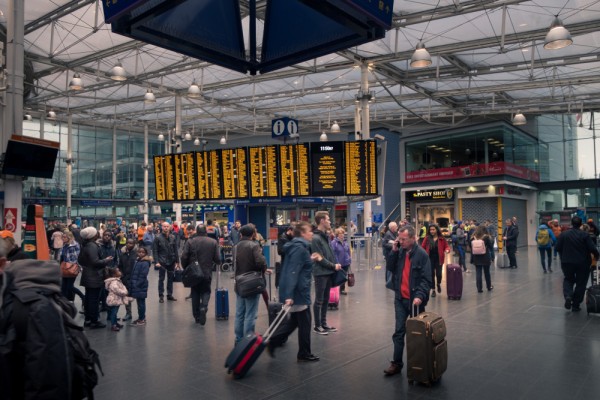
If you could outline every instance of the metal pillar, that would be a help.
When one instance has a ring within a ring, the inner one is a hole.
[[[175,148],[176,146],[175,153],[182,153],[182,131],[181,127],[182,111],[182,99],[180,95],[175,96]],[[175,219],[181,226],[182,216],[181,207],[181,203],[173,203],[173,211],[175,211]]]
[[[148,127],[147,122],[144,126],[144,162],[143,166],[144,172],[144,191],[143,196],[144,212],[143,216],[144,222],[148,223],[149,206],[148,203],[148,187],[149,171],[148,156],[149,152],[148,147],[149,146],[148,139]]]
[[[361,68],[361,90],[363,94],[360,100],[360,104],[361,110],[360,114],[361,120],[361,139],[370,139],[370,120],[369,99],[370,101],[368,74],[369,74],[368,65],[362,63]],[[367,227],[371,227],[372,220],[371,209],[371,201],[364,201],[364,209],[363,213],[364,217],[364,229],[365,236]]]
[[[66,222],[67,226],[70,226],[72,222],[71,218],[72,204],[72,170],[74,161],[72,157],[72,114],[69,113],[68,118],[67,143],[67,156],[65,161],[67,165],[66,168]]]

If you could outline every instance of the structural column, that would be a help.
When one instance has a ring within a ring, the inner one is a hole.
[[[144,126],[144,162],[143,166],[144,172],[144,189],[143,196],[144,212],[143,219],[144,217],[144,222],[148,223],[148,216],[149,212],[148,205],[148,183],[149,175],[148,152],[149,154],[148,145],[149,147],[148,138],[148,127],[147,122]]]
[[[368,76],[369,72],[368,65],[363,63],[361,66],[361,91],[363,95],[360,100],[360,106],[361,110],[360,115],[361,135],[361,139],[365,140],[370,138],[370,120],[369,99],[370,101]],[[364,201],[364,209],[363,213],[364,217],[364,233],[367,234],[367,228],[371,227],[372,223],[371,200]]]
[[[65,161],[67,165],[66,168],[66,223],[68,227],[72,222],[71,218],[72,206],[72,170],[74,161],[72,157],[72,114],[69,113],[68,118],[67,145],[67,156]]]

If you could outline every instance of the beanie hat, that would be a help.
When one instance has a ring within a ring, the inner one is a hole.
[[[80,234],[81,236],[84,240],[88,240],[92,239],[96,236],[98,232],[96,228],[92,227],[88,227],[81,230]]]

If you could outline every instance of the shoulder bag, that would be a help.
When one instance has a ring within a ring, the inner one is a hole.
[[[351,267],[350,267],[347,274],[348,282],[347,281],[348,287],[352,287],[355,286],[355,275],[352,271]]]
[[[78,263],[74,263],[63,261],[62,261],[60,265],[62,278],[63,277],[68,278],[72,278],[77,277],[80,271],[80,267],[79,267]]]
[[[266,286],[266,282],[261,272],[255,271],[252,271],[239,275],[235,277],[235,292],[240,296],[244,298],[260,294],[265,290]]]
[[[342,269],[335,271],[333,275],[332,276],[332,287],[336,287],[341,285],[345,283],[348,279],[348,276],[346,272]]]
[[[186,267],[184,271],[183,270],[182,280],[184,287],[192,287],[197,285],[204,280],[204,274],[201,267],[197,261],[194,261]]]

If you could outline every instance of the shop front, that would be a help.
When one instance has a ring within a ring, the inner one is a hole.
[[[452,187],[447,189],[425,189],[405,192],[406,206],[406,218],[414,223],[418,227],[422,226],[426,221],[429,224],[436,224],[441,228],[443,232],[447,232],[451,223],[455,218],[455,191]]]

